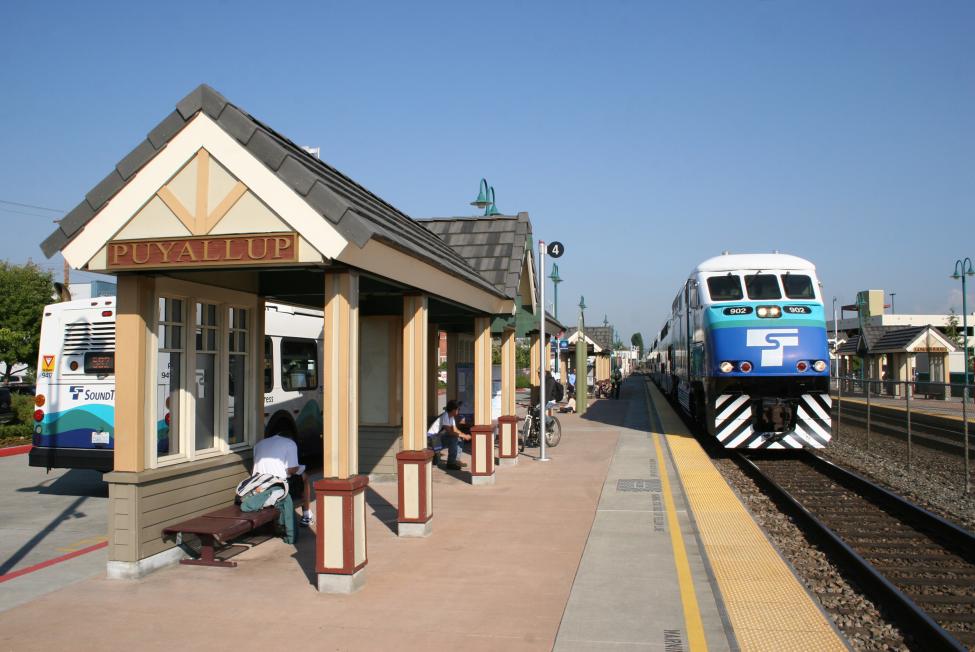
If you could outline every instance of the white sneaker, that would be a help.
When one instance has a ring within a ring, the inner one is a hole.
[[[303,515],[299,521],[299,525],[303,527],[308,527],[314,522],[314,518],[311,512],[310,512]]]

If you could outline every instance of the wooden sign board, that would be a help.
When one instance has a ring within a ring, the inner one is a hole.
[[[187,237],[180,238],[109,241],[107,251],[107,266],[109,270],[130,270],[199,267],[249,266],[267,264],[295,263],[298,259],[298,235],[294,232],[243,235]]]

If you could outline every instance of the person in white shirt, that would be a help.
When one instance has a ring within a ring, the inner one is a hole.
[[[440,435],[444,445],[448,450],[448,458],[444,468],[454,470],[460,470],[466,465],[457,458],[462,446],[461,441],[471,441],[471,436],[460,430],[457,426],[457,417],[460,405],[457,401],[451,400],[446,403],[444,412],[433,422],[428,430],[428,435]]]
[[[298,463],[298,449],[294,440],[284,435],[277,434],[266,437],[254,446],[254,473],[265,473],[284,480],[292,479],[288,485],[302,483],[302,517],[299,524],[306,527],[314,521],[310,509],[310,483],[305,472],[305,466]]]

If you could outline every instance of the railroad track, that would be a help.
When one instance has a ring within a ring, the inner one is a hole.
[[[961,456],[964,451],[962,426],[960,422],[921,414],[912,414],[912,442],[939,451]],[[905,440],[907,439],[906,414],[902,410],[893,411],[889,408],[875,406],[871,407],[871,431]],[[866,428],[866,404],[844,400],[842,407],[840,425],[854,425],[860,428]],[[969,456],[975,455],[975,427],[970,431]],[[835,423],[837,402],[833,400],[833,418]]]
[[[975,535],[919,507],[855,474],[840,468],[805,450],[785,458],[737,454],[736,461],[756,482],[790,510],[834,558],[845,567],[875,601],[885,606],[903,629],[930,650],[975,650]]]

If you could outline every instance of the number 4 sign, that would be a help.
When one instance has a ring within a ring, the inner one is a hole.
[[[553,241],[548,245],[547,249],[547,253],[553,258],[558,258],[562,256],[564,252],[564,246],[561,242]]]

